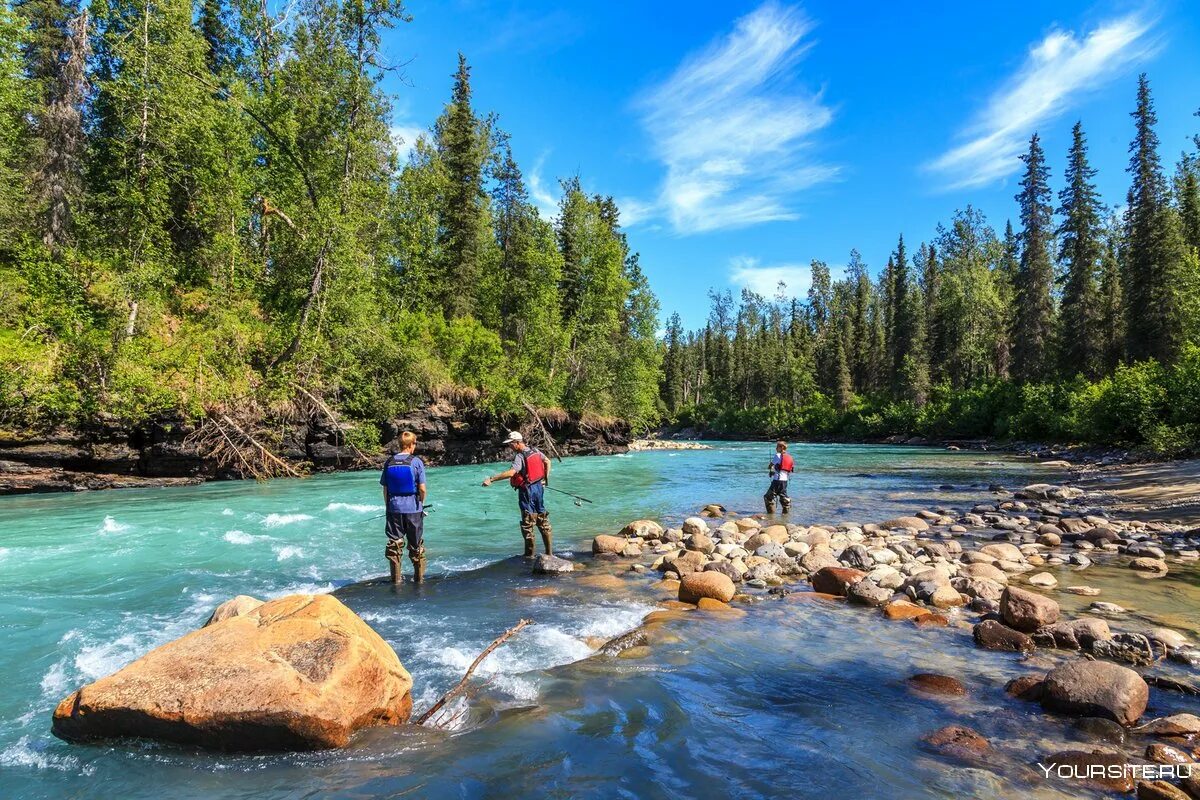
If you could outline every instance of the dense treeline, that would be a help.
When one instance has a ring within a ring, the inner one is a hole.
[[[725,432],[866,437],[896,434],[991,436],[1148,445],[1162,452],[1194,448],[1200,439],[1200,138],[1193,152],[1182,154],[1170,181],[1161,166],[1150,87],[1145,76],[1139,78],[1129,165],[1130,188],[1121,213],[1105,208],[1096,189],[1083,126],[1076,123],[1057,205],[1039,136],[1031,137],[1016,198],[1019,224],[998,235],[970,205],[911,252],[902,236],[875,281],[857,251],[851,251],[844,277],[834,281],[826,264],[814,260],[807,301],[743,292],[739,303],[727,292],[714,292],[707,324],[700,331],[685,331],[677,314],[667,323],[660,394],[663,405],[678,425],[703,424]]]
[[[496,411],[519,411],[524,403],[646,423],[657,419],[657,303],[620,226],[613,200],[587,193],[578,180],[564,181],[560,209],[553,223],[538,215],[499,121],[473,108],[469,67],[461,56],[444,111],[402,164],[382,80],[391,67],[381,48],[381,33],[408,18],[397,0],[302,0],[275,13],[264,3],[235,0],[19,0],[0,17],[0,428],[74,423],[106,414],[134,420],[165,409],[197,414],[217,408],[251,415],[286,405],[300,390],[322,396],[348,420],[380,420],[428,396],[465,391]]]

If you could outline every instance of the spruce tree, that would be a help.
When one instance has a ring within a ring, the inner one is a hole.
[[[1121,222],[1114,213],[1110,217],[1102,232],[1102,248],[1100,260],[1098,298],[1098,315],[1101,322],[1100,351],[1100,364],[1103,374],[1111,373],[1124,359],[1126,343],[1124,303],[1122,289],[1122,250],[1124,235]]]
[[[1177,192],[1177,201],[1184,242],[1190,250],[1200,250],[1200,158],[1184,156],[1179,163],[1176,182]]]
[[[436,127],[437,140],[447,178],[445,201],[438,244],[443,258],[442,273],[440,277],[441,304],[449,318],[475,314],[477,294],[485,256],[485,243],[488,236],[487,201],[483,183],[487,136],[483,123],[476,115],[471,104],[470,69],[464,55],[459,53],[451,99]]]
[[[1052,236],[1051,196],[1047,181],[1048,171],[1037,133],[1030,138],[1029,151],[1021,157],[1026,167],[1021,183],[1022,190],[1016,197],[1020,207],[1021,230],[1021,252],[1017,276],[1012,355],[1014,375],[1018,381],[1034,382],[1044,380],[1050,376],[1053,315],[1051,291],[1053,272],[1050,251]]]
[[[1135,361],[1152,358],[1171,364],[1182,343],[1183,329],[1179,278],[1183,263],[1182,240],[1178,218],[1168,202],[1166,182],[1162,172],[1158,151],[1157,120],[1147,76],[1143,73],[1139,78],[1136,110],[1131,114],[1135,121],[1135,135],[1130,146],[1131,157],[1128,171],[1132,177],[1125,215],[1126,241],[1125,273],[1123,279],[1128,357]]]
[[[893,255],[893,279],[892,308],[893,336],[894,340],[891,369],[891,384],[894,394],[898,396],[901,391],[901,378],[905,361],[913,352],[914,342],[917,331],[910,298],[910,282],[907,256],[903,236],[900,235],[896,251]]]
[[[241,59],[241,49],[235,33],[228,21],[228,13],[223,0],[201,0],[197,25],[207,46],[205,61],[210,72],[215,75],[220,75],[227,70],[237,68]]]
[[[863,392],[870,388],[872,380],[872,370],[870,344],[869,316],[872,290],[872,283],[866,267],[857,249],[852,249],[847,267],[847,278],[853,286],[854,300],[851,307],[852,347],[852,374],[856,391]]]
[[[1063,221],[1057,232],[1060,240],[1058,258],[1064,269],[1062,300],[1059,318],[1059,372],[1066,377],[1079,373],[1094,379],[1101,370],[1103,338],[1102,324],[1096,278],[1102,254],[1100,198],[1094,183],[1095,170],[1088,164],[1086,139],[1080,122],[1076,122],[1072,132],[1073,137],[1064,178],[1066,184],[1059,196],[1061,205],[1058,211]]]

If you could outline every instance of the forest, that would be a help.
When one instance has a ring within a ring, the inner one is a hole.
[[[0,11],[0,375],[0,428],[16,430],[80,424],[103,417],[137,421],[162,412],[267,419],[301,395],[320,398],[369,441],[378,437],[377,423],[432,398],[451,397],[502,414],[540,406],[645,425],[658,421],[658,308],[610,198],[588,193],[578,179],[565,179],[554,223],[538,215],[498,118],[473,108],[469,64],[448,65],[445,109],[402,162],[383,81],[397,67],[381,49],[382,33],[409,20],[397,0],[307,0],[272,14],[265,3],[175,0],[24,0]]]
[[[710,292],[711,310],[704,328],[686,332],[677,313],[666,324],[660,393],[667,414],[678,427],[698,426],[721,433],[869,439],[892,435],[1017,439],[1136,446],[1169,456],[1196,450],[1200,436],[1200,134],[1192,151],[1182,153],[1169,179],[1162,165],[1150,83],[1140,76],[1132,117],[1128,193],[1122,209],[1107,208],[1099,196],[1082,123],[1076,123],[1059,191],[1054,193],[1039,135],[1030,137],[1015,203],[1017,222],[998,234],[979,211],[968,205],[913,249],[901,235],[876,281],[856,249],[851,251],[842,277],[834,281],[828,264],[813,260],[807,298],[765,297],[745,289],[736,302],[729,291]]]
[[[1114,208],[1099,196],[1083,127],[1078,123],[1057,193],[1037,133],[1030,139],[1012,222],[1000,234],[970,205],[914,247],[901,234],[886,265],[873,270],[852,250],[844,271],[813,260],[811,286],[804,298],[714,291],[707,324],[689,332],[675,313],[660,330],[660,309],[610,196],[589,192],[578,177],[563,179],[557,213],[547,220],[533,204],[499,116],[474,107],[468,61],[448,66],[443,112],[416,142],[396,141],[385,78],[404,69],[383,52],[382,35],[410,18],[398,0],[305,0],[278,12],[251,0],[91,0],[20,0],[0,11],[0,430],[41,429],[112,418],[137,422],[165,412],[264,420],[302,396],[318,398],[369,441],[380,422],[428,400],[451,396],[503,416],[532,406],[628,422],[637,430],[692,426],[725,434],[865,439],[894,435],[977,436],[1132,445],[1172,454],[1195,449],[1200,437],[1200,140],[1168,171],[1163,167],[1150,82],[1141,76],[1131,117],[1127,198]]]

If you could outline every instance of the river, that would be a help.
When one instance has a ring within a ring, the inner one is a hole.
[[[350,473],[302,479],[0,499],[0,672],[0,768],[5,795],[24,798],[282,798],[396,796],[745,797],[1007,797],[1030,790],[1019,768],[987,771],[948,764],[921,749],[920,735],[955,720],[992,737],[1021,736],[1040,711],[1013,707],[1002,691],[1003,681],[1021,671],[1013,655],[975,650],[967,637],[895,624],[842,604],[792,599],[754,604],[740,620],[695,612],[667,626],[645,659],[591,658],[591,642],[631,629],[655,606],[642,578],[597,564],[581,576],[558,580],[555,596],[532,597],[514,590],[545,585],[520,562],[514,494],[505,486],[479,487],[496,464],[430,469],[429,578],[423,587],[395,589],[375,579],[384,574],[381,495],[374,473]],[[228,755],[145,743],[69,746],[49,734],[51,710],[64,695],[201,624],[216,604],[238,593],[269,599],[294,592],[334,592],[388,640],[414,677],[418,712],[454,683],[489,640],[524,616],[536,623],[488,660],[478,674],[490,680],[452,732],[381,728],[363,733],[345,751],[292,755]],[[594,500],[577,506],[561,495],[549,495],[558,549],[584,552],[591,538],[642,516],[674,522],[712,501],[746,513],[760,510],[769,444],[721,443],[709,450],[644,452],[569,460],[555,467],[555,485]],[[987,496],[987,484],[1024,485],[1044,475],[1031,465],[984,454],[907,447],[803,445],[794,447],[793,520],[803,522],[873,521],[931,506],[968,506]],[[917,670],[943,672],[987,689],[950,704],[913,697],[903,680]]]

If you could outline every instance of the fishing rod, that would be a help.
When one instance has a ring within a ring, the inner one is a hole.
[[[586,498],[548,485],[544,485],[544,488],[566,495],[574,499],[576,507],[580,505],[580,501],[592,504],[592,500]]]
[[[385,513],[351,523],[354,524],[359,524],[384,518],[387,514]],[[423,513],[426,515],[436,510],[432,504],[426,504],[423,509]]]

